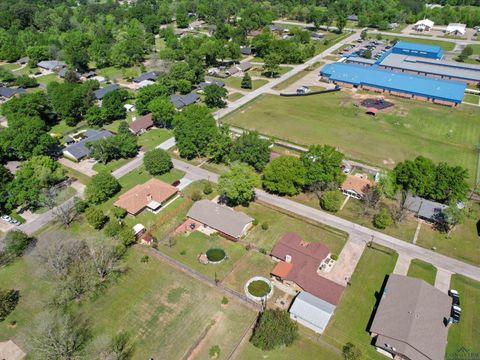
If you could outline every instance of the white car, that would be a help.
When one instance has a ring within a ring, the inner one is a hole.
[[[11,222],[12,220],[13,219],[9,216],[7,215],[3,215],[2,214],[1,219],[7,222]]]

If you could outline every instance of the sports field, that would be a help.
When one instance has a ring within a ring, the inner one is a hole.
[[[374,117],[366,115],[364,108],[353,106],[359,101],[352,98],[350,90],[307,97],[294,97],[288,98],[272,95],[265,95],[250,103],[223,119],[226,123],[248,129],[256,130],[262,133],[302,145],[319,144],[329,144],[339,148],[349,158],[392,169],[400,161],[422,155],[429,157],[438,162],[445,161],[453,165],[461,165],[468,169],[473,184],[477,160],[477,146],[480,134],[480,109],[472,106],[463,106],[454,109],[432,104],[396,98],[390,99],[395,103],[394,107]]]

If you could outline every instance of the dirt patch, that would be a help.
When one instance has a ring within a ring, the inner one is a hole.
[[[205,330],[197,340],[194,347],[190,350],[187,357],[183,358],[187,360],[191,360],[197,357],[204,349],[206,344],[209,337],[212,333],[216,326],[223,320],[224,316],[224,312],[217,312],[214,316],[211,324],[207,326]]]

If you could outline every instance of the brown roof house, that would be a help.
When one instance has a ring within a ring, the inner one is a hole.
[[[375,345],[378,351],[396,359],[423,360],[444,360],[447,342],[448,332],[447,322],[450,316],[452,301],[448,295],[422,280],[400,275],[391,274],[388,279],[369,331],[375,339]]]
[[[347,196],[352,197],[356,199],[361,199],[364,197],[365,193],[374,183],[369,179],[367,175],[363,174],[357,174],[353,175],[348,173],[346,180],[342,183],[341,188],[343,194]]]
[[[152,127],[154,126],[153,118],[152,117],[152,113],[148,113],[148,114],[138,118],[129,125],[129,128],[132,133],[136,135],[142,134]]]
[[[138,214],[144,210],[147,209],[151,211],[156,211],[160,209],[163,204],[177,194],[178,189],[173,186],[154,178],[152,178],[143,184],[137,185],[125,193],[120,196],[118,200],[113,204],[116,206],[125,209],[129,214],[134,215]]]
[[[305,291],[320,299],[325,301],[333,305],[337,305],[343,292],[344,287],[320,275],[320,266],[330,253],[329,249],[325,245],[318,243],[310,243],[303,240],[298,234],[292,233],[286,233],[274,246],[270,254],[277,264],[271,272],[273,278],[292,288],[298,292]]]
[[[187,217],[193,220],[200,222],[204,228],[210,229],[233,241],[237,241],[247,233],[248,229],[252,226],[253,218],[252,218],[244,213],[235,211],[227,206],[220,205],[211,201],[205,199],[195,202],[187,214]]]

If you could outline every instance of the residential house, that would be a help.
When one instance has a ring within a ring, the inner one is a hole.
[[[191,93],[184,95],[180,95],[174,94],[170,96],[170,101],[173,103],[177,110],[180,110],[186,106],[196,103],[199,99],[199,96],[195,93],[191,92]]]
[[[276,34],[281,34],[289,32],[290,31],[286,28],[280,25],[274,24],[268,26],[271,32],[278,33]]]
[[[324,245],[320,243],[310,243],[305,241],[297,233],[286,233],[274,246],[270,254],[277,263],[271,273],[273,281],[278,281],[284,285],[289,287],[297,292],[305,291],[333,305],[337,305],[343,292],[344,287],[320,275],[320,268],[330,253],[329,249]]]
[[[21,88],[16,88],[0,87],[0,101],[4,102],[4,101],[8,100],[14,96],[18,94],[21,94],[26,92],[25,89]]]
[[[466,24],[454,23],[449,23],[445,31],[446,34],[456,36],[461,36],[465,35],[467,30],[466,28]]]
[[[311,32],[310,35],[310,36],[313,41],[322,40],[320,39],[324,38],[324,34],[322,33],[315,32]]]
[[[117,84],[111,84],[107,86],[102,88],[100,88],[98,89],[93,92],[97,100],[102,100],[105,95],[110,92],[120,89],[119,85]]]
[[[149,86],[155,84],[155,82],[151,80],[143,80],[135,84],[135,90],[138,90],[144,87]]]
[[[416,22],[413,27],[414,30],[422,32],[425,31],[429,31],[433,28],[434,24],[434,22],[428,19],[424,19]]]
[[[152,113],[149,113],[143,116],[142,116],[130,123],[129,128],[132,133],[136,135],[142,134],[146,132],[149,129],[154,126],[153,117],[152,118]]]
[[[118,200],[113,204],[116,206],[125,209],[130,215],[136,215],[147,209],[151,211],[157,211],[170,199],[177,194],[178,190],[177,188],[169,184],[163,182],[155,178],[152,178],[146,182],[135,186],[120,196]]]
[[[448,295],[423,280],[396,274],[390,274],[384,288],[370,328],[371,335],[374,339],[374,344],[381,353],[395,359],[428,360],[444,360],[448,333],[448,321],[451,312],[452,300]]]
[[[366,192],[374,183],[369,179],[367,175],[363,174],[357,174],[353,175],[351,174],[347,174],[346,180],[342,183],[341,188],[343,194],[347,196],[352,197],[356,199],[363,199]]]
[[[358,16],[355,14],[351,14],[353,15],[349,15],[347,18],[347,20],[357,22],[358,20]]]
[[[66,74],[69,70],[67,67],[64,67],[58,72],[58,76],[61,78],[65,78]],[[76,71],[74,71],[75,75],[79,78],[80,78],[81,74]]]
[[[63,154],[64,156],[73,160],[78,161],[86,157],[90,154],[90,150],[87,146],[88,143],[109,137],[114,135],[106,130],[93,130],[89,129],[78,134],[74,136],[67,137],[66,141],[68,145],[63,150]]]
[[[243,55],[249,56],[252,55],[253,51],[251,47],[245,46],[240,46],[240,53]]]
[[[159,73],[155,71],[151,71],[149,72],[145,72],[138,76],[133,78],[133,80],[135,83],[139,83],[143,81],[148,80],[153,82],[158,78],[159,74]]]
[[[28,63],[30,59],[29,57],[23,57],[16,61],[17,64],[24,65],[28,64]]]
[[[205,199],[195,202],[194,204],[187,214],[188,218],[203,224],[203,228],[207,230],[211,230],[218,233],[228,239],[235,241],[237,241],[247,233],[248,229],[252,226],[253,218],[242,212],[238,212],[226,206],[221,205]]]
[[[132,104],[128,104],[128,103],[124,105],[124,109],[125,107],[126,112],[134,112],[135,110],[135,106]]]
[[[61,61],[53,60],[45,60],[41,61],[36,65],[40,68],[49,71],[57,71],[67,66],[65,62]]]
[[[225,82],[224,82],[220,80],[207,80],[204,82],[202,82],[198,84],[197,88],[197,92],[203,92],[206,86],[212,85],[216,85],[221,87],[225,87]]]
[[[246,61],[245,61],[243,62],[242,62],[233,66],[225,71],[225,74],[230,76],[236,74],[240,72],[245,72],[252,68],[252,64],[250,62]]]
[[[336,306],[329,303],[305,291],[301,291],[294,300],[289,310],[290,316],[291,318],[304,326],[309,328],[317,333],[322,334],[324,331],[334,313]]]
[[[414,213],[416,217],[429,222],[434,223],[442,222],[444,220],[443,211],[449,207],[447,205],[436,202],[419,197],[414,195],[408,194],[404,202],[403,207],[408,210]]]

